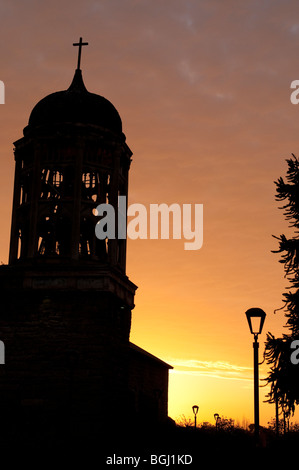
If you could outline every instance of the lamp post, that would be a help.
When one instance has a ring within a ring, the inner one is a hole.
[[[282,402],[283,421],[283,433],[285,436],[286,432],[286,403],[284,399]]]
[[[218,427],[219,415],[220,414],[216,413],[214,415],[216,429],[217,432]]]
[[[255,435],[256,443],[258,443],[259,437],[259,389],[258,352],[259,345],[258,340],[258,336],[262,331],[262,330],[266,315],[262,309],[258,308],[252,308],[246,311],[246,315],[250,330],[250,331],[254,336],[253,348],[254,352],[254,415],[255,431]]]
[[[196,418],[198,411],[199,407],[197,405],[193,405],[195,406],[192,406],[192,408],[194,415],[194,426],[196,429]]]
[[[276,435],[278,438],[279,434],[279,403],[277,394],[275,394],[275,403],[276,419]]]

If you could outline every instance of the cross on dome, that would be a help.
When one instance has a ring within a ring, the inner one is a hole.
[[[77,67],[78,71],[80,69],[81,57],[82,46],[85,46],[89,44],[86,42],[82,42],[82,37],[80,37],[80,39],[78,43],[73,43],[73,46],[77,46],[79,47],[78,52],[78,60]]]

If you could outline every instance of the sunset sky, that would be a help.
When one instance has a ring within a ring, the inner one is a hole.
[[[197,251],[184,251],[184,240],[128,240],[127,275],[138,287],[133,314],[131,341],[171,364],[169,398],[169,414],[174,420],[183,415],[191,417],[193,404],[199,405],[198,422],[213,421],[215,412],[240,422],[253,422],[253,361],[252,340],[244,313],[249,307],[260,307],[268,314],[260,341],[260,360],[262,356],[267,330],[281,336],[285,320],[282,313],[274,314],[274,310],[282,306],[282,295],[287,285],[278,255],[270,252],[278,247],[273,235],[290,232],[275,197],[274,181],[287,172],[286,159],[293,153],[299,155],[299,106],[291,103],[291,82],[299,78],[299,2],[294,0],[105,0],[66,1],[0,0],[1,57],[0,78],[5,84],[5,104],[0,106],[1,131],[0,148],[1,159],[0,204],[1,217],[0,261],[7,264],[9,242],[14,168],[13,142],[20,138],[33,106],[47,94],[69,88],[77,62],[77,49],[71,45],[82,37],[90,46],[83,48],[81,67],[86,88],[109,99],[120,113],[127,142],[133,153],[129,187],[129,203],[203,204],[203,247]],[[274,406],[262,402],[266,389],[261,389],[261,424],[266,424],[275,414]],[[266,377],[267,367],[260,367],[260,378]]]

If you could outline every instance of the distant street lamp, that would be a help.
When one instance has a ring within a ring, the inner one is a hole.
[[[262,309],[258,308],[252,308],[246,311],[246,315],[250,330],[250,331],[254,336],[253,351],[254,349],[254,415],[255,429],[255,433],[256,443],[259,439],[259,389],[258,352],[259,345],[258,340],[258,335],[261,334],[266,315]]]
[[[286,421],[287,409],[287,405],[285,401],[283,399],[282,404],[283,420],[283,424],[284,436],[286,433]]]
[[[196,429],[196,418],[198,411],[199,407],[196,405],[195,404],[192,408],[194,415],[194,426]]]
[[[214,415],[216,429],[217,432],[218,427],[219,415],[220,414],[216,413]]]
[[[276,419],[276,435],[278,438],[279,434],[279,405],[278,396],[276,392],[275,395],[275,403]]]

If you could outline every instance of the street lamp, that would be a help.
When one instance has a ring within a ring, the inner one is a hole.
[[[286,433],[286,418],[288,418],[287,413],[287,404],[285,400],[283,400],[281,404],[283,415],[283,424],[284,436]]]
[[[219,415],[220,414],[216,413],[214,415],[216,429],[217,432],[218,427]]]
[[[194,414],[194,426],[196,429],[196,416],[198,412],[199,407],[196,405],[194,405],[193,407],[192,405],[192,409]]]
[[[262,309],[258,308],[252,308],[246,311],[246,315],[250,330],[250,331],[254,336],[253,351],[254,349],[254,412],[255,430],[255,434],[256,442],[258,442],[259,436],[259,383],[258,360],[258,350],[259,346],[258,339],[258,335],[261,334],[266,315]]]

